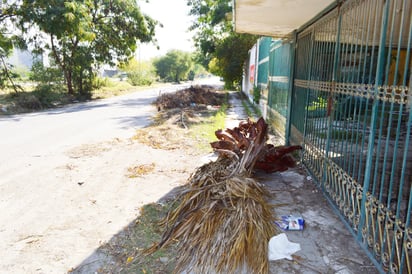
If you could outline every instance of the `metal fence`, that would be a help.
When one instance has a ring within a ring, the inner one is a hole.
[[[267,112],[268,112],[269,121],[272,123],[272,128],[276,129],[281,136],[288,136],[288,131],[287,122],[290,97],[288,96],[291,85],[291,78],[292,68],[291,70],[293,51],[293,46],[290,40],[286,40],[284,41],[276,41],[270,46],[269,65],[269,78],[268,93],[267,97],[268,101],[267,103],[269,107]]]
[[[270,47],[267,103],[270,122],[285,138],[288,143],[301,144],[304,148],[302,161],[326,195],[339,211],[357,239],[383,273],[412,273],[412,228],[411,224],[412,202],[412,113],[411,109],[412,99],[411,89],[412,0],[347,0],[330,7],[291,36],[289,40],[274,41]]]

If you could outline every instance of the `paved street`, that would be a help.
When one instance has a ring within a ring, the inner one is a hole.
[[[128,166],[151,160],[161,168],[163,162],[155,160],[166,156],[159,155],[145,147],[128,140],[137,129],[148,125],[150,117],[157,112],[151,104],[160,92],[168,92],[186,88],[188,84],[157,88],[108,99],[76,104],[56,109],[33,113],[0,118],[0,209],[0,273],[64,273],[79,263],[104,241],[108,239],[138,214],[139,205],[156,200],[176,184],[176,180],[172,180],[159,177],[160,183],[154,186],[148,181],[143,181],[136,187],[125,175]]]
[[[0,174],[7,171],[5,167],[12,165],[12,160],[21,157],[37,157],[51,152],[55,152],[73,145],[95,141],[99,141],[117,137],[130,137],[135,129],[147,125],[154,110],[150,104],[157,97],[160,92],[169,92],[188,87],[188,84],[181,84],[151,89],[122,96],[101,100],[77,104],[56,109],[28,114],[15,115],[10,117],[0,117],[0,129],[1,135],[0,150],[3,156],[0,168]],[[5,157],[9,161],[3,161]]]

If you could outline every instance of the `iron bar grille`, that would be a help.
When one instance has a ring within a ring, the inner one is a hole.
[[[324,192],[333,202],[360,242],[368,251],[369,255],[385,273],[412,273],[412,228],[411,224],[412,202],[412,136],[411,85],[412,0],[354,0],[343,1],[328,13],[303,30],[299,30],[295,41],[273,41],[270,47],[267,104],[273,126],[286,133],[285,128],[290,127],[289,142],[304,145],[302,160]],[[292,78],[289,68],[294,67]]]

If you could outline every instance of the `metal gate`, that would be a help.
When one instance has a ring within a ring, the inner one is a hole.
[[[412,228],[411,224],[412,202],[412,113],[411,109],[412,99],[411,82],[412,0],[355,0],[346,1],[329,8],[296,33],[294,55],[285,55],[295,58],[293,76],[274,72],[281,62],[277,53],[290,50],[289,43],[275,44],[271,47],[268,103],[271,113],[289,119],[285,127],[288,131],[286,136],[290,143],[304,145],[302,160],[328,198],[339,211],[357,239],[381,270],[388,273],[412,273]],[[294,79],[289,91],[285,80]],[[289,96],[290,104],[285,98],[285,88]]]

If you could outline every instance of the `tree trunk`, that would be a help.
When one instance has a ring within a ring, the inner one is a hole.
[[[57,65],[62,69],[63,73],[66,83],[69,95],[73,95],[74,93],[72,77],[72,72],[67,67],[65,63],[64,62],[64,58],[63,60],[60,58],[54,43],[54,36],[51,34],[50,36],[51,48]]]
[[[69,96],[74,94],[73,84],[72,73],[69,71],[65,71],[64,74],[66,79],[66,83],[68,91]]]

